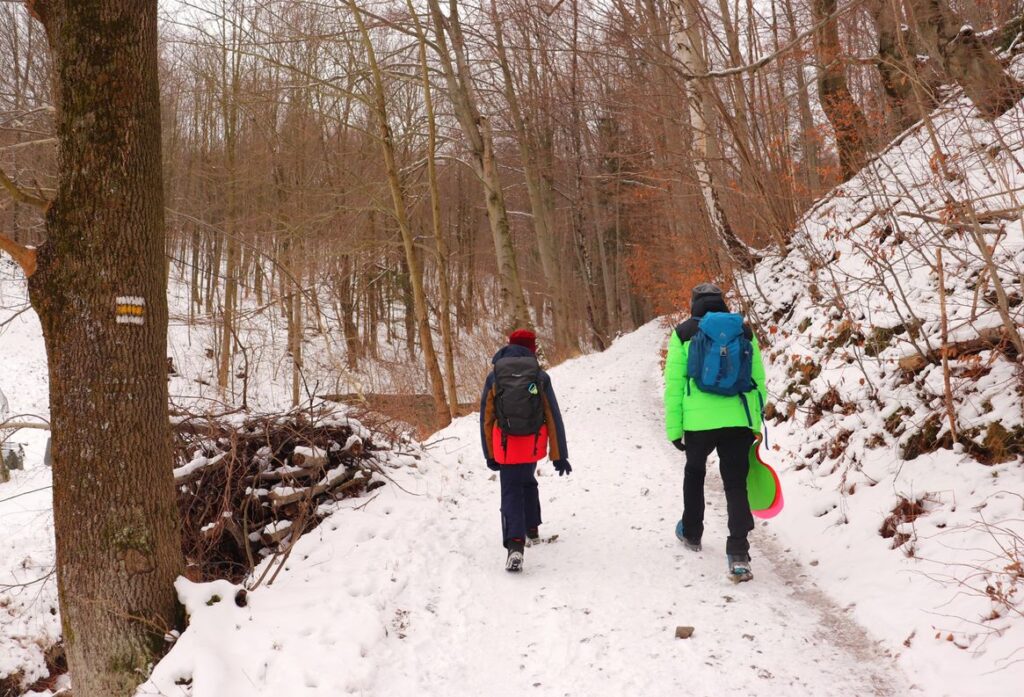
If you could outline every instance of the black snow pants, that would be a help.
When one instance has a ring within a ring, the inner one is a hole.
[[[749,450],[755,439],[753,431],[745,427],[726,427],[712,430],[685,432],[684,509],[682,518],[685,536],[696,543],[702,538],[705,506],[704,491],[707,458],[713,450],[717,450],[727,505],[729,534],[726,546],[726,554],[749,558],[749,543],[746,536],[754,527],[754,521],[749,505],[746,482],[749,468]]]
[[[501,499],[501,516],[503,540],[504,545],[507,549],[511,540],[518,540],[520,544],[525,541],[527,529],[537,527],[541,524],[541,511],[539,499],[538,484],[535,476],[536,462],[514,465],[502,465],[500,469]]]

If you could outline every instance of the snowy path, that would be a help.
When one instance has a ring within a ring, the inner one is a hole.
[[[475,416],[460,420],[437,436],[431,459],[404,487],[417,486],[421,495],[412,498],[391,485],[361,510],[341,512],[299,544],[288,572],[271,588],[254,593],[246,609],[225,601],[207,609],[210,586],[194,587],[192,626],[157,672],[159,686],[146,694],[189,695],[329,695],[342,694],[465,697],[515,695],[764,695],[905,695],[914,693],[892,663],[843,612],[816,590],[762,526],[752,535],[755,581],[737,586],[725,579],[724,502],[717,475],[708,476],[708,512],[703,553],[686,552],[672,535],[681,507],[682,459],[662,437],[658,347],[663,330],[651,325],[617,342],[608,352],[579,359],[551,372],[563,411],[575,470],[570,478],[558,478],[548,463],[541,467],[542,535],[559,534],[558,541],[528,549],[524,574],[504,572],[498,513],[498,484],[480,460]],[[693,625],[697,631],[688,641],[673,638],[676,625]],[[175,678],[190,678],[192,691],[171,687]]]
[[[521,695],[669,694],[683,689],[687,695],[754,694],[782,689],[782,694],[907,694],[907,687],[859,630],[802,579],[801,574],[761,529],[753,535],[755,582],[734,586],[725,577],[725,510],[719,477],[709,475],[709,506],[703,553],[688,552],[675,540],[672,529],[681,512],[682,457],[663,438],[656,335],[662,330],[650,327],[617,343],[607,353],[586,357],[552,373],[564,414],[575,473],[560,479],[547,464],[540,484],[545,520],[541,535],[560,534],[557,542],[527,549],[525,574],[516,576],[505,573],[498,524],[498,486],[479,460],[475,429],[462,424],[449,429],[470,442],[457,451],[466,462],[446,474],[449,485],[441,518],[423,533],[421,549],[427,558],[416,561],[426,580],[395,600],[410,614],[406,640],[392,644],[394,671],[381,676],[382,694]],[[697,631],[688,641],[674,639],[676,625],[693,625]]]

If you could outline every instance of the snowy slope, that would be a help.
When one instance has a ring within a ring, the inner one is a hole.
[[[950,360],[950,385],[959,443],[951,440],[942,365],[936,360],[915,371],[901,367],[899,360],[942,347],[941,312],[937,249],[941,246],[950,342],[968,340],[1002,325],[991,273],[985,268],[984,251],[969,233],[977,221],[1010,302],[1009,313],[1019,332],[1024,333],[1024,235],[1019,194],[1024,184],[1024,110],[1020,105],[991,124],[980,119],[962,97],[934,113],[934,132],[922,128],[910,133],[811,210],[801,222],[787,255],[770,254],[742,284],[760,321],[770,359],[769,392],[779,416],[772,431],[788,489],[789,509],[775,527],[802,558],[821,560],[811,576],[901,658],[913,675],[953,694],[1017,695],[1024,680],[1024,449],[1024,374],[1019,363],[990,348]],[[935,145],[947,158],[942,166]]]
[[[685,552],[672,535],[681,504],[682,457],[662,438],[659,355],[666,331],[657,321],[616,342],[607,352],[574,360],[551,371],[564,413],[574,474],[558,479],[547,463],[540,468],[545,535],[559,534],[558,541],[527,549],[525,573],[515,577],[504,572],[498,513],[498,484],[481,460],[475,416],[463,418],[436,436],[419,469],[395,475],[404,489],[386,486],[372,503],[353,502],[297,545],[287,571],[274,586],[250,593],[245,608],[231,602],[237,589],[225,584],[179,586],[191,614],[190,627],[139,694],[202,697],[254,697],[258,695],[553,695],[760,694],[775,690],[787,695],[918,694],[892,660],[845,611],[832,604],[765,525],[753,534],[755,582],[734,587],[725,577],[723,501],[717,476],[710,476],[708,526],[703,553]],[[677,624],[696,627],[691,639],[674,639]]]

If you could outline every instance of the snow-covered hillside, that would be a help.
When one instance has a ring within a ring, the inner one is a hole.
[[[999,309],[1000,302],[1019,335],[1024,329],[1024,232],[1020,194],[1024,178],[1021,106],[992,123],[978,119],[965,98],[948,104],[934,115],[934,131],[922,128],[906,136],[806,215],[786,256],[772,255],[743,280],[769,345],[769,387],[777,414],[772,432],[788,489],[789,511],[778,523],[801,558],[820,560],[812,575],[890,650],[901,653],[909,670],[953,694],[1011,694],[1010,685],[1023,685],[1024,601],[1024,374]],[[940,359],[947,345],[948,374]],[[950,433],[950,414],[955,418],[956,439]],[[947,336],[943,344],[943,293]]]

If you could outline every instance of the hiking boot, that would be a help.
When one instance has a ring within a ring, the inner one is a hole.
[[[529,547],[540,543],[539,528],[537,527],[527,528],[527,537],[525,542],[525,546]]]
[[[728,554],[727,558],[729,574],[732,581],[736,583],[752,580],[753,577],[749,555],[745,554],[741,555],[734,555]]]
[[[687,537],[684,533],[683,521],[681,519],[677,524],[675,530],[675,535],[684,545],[688,549],[692,551],[698,552],[702,550],[702,546],[699,540],[695,542]]]
[[[516,540],[512,540],[508,546],[508,554],[505,567],[507,572],[519,572],[522,570],[524,561],[524,546],[523,542]]]

